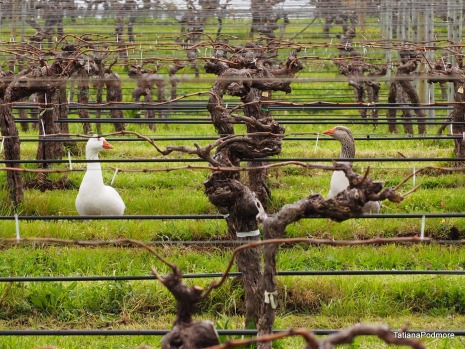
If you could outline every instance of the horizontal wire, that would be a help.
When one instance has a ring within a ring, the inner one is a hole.
[[[385,119],[386,121],[369,118],[354,120],[346,119],[335,120],[311,119],[283,119],[277,118],[274,120],[283,125],[364,125],[368,126],[395,125],[401,127],[407,125],[411,127],[416,127],[420,125],[436,126],[449,125],[465,125],[465,121],[446,121],[442,120],[434,121],[430,121],[426,119],[418,121],[414,121],[414,119],[400,119],[389,121]],[[124,118],[98,118],[94,119],[89,118],[77,119],[57,119],[54,123],[73,124],[109,124],[113,123],[124,124],[149,124],[180,125],[209,125],[213,126],[212,120],[206,118],[200,119],[180,119],[158,118],[136,118],[132,119]],[[23,119],[16,119],[16,123],[38,123],[34,120],[25,118]],[[246,122],[234,122],[234,124],[246,124]]]
[[[169,219],[176,220],[213,220],[224,219],[224,216],[219,214],[178,214],[176,215],[134,215],[112,216],[108,215],[96,216],[60,215],[56,215],[48,216],[44,215],[39,216],[31,215],[24,216],[20,215],[16,216],[10,216],[6,215],[0,216],[0,220],[11,221],[18,219],[18,220],[29,221],[51,221],[68,220],[72,221],[89,220],[165,220]],[[369,214],[351,218],[353,219],[380,219],[403,218],[456,218],[465,217],[465,213],[453,212],[447,213],[409,213],[387,214]],[[308,216],[301,219],[325,219],[324,217],[318,216]],[[0,244],[2,241],[0,238]]]
[[[275,274],[278,276],[368,276],[391,275],[465,275],[465,270],[381,270],[325,270],[279,271]],[[0,283],[9,282],[72,282],[109,281],[129,281],[152,280],[157,280],[153,275],[128,275],[124,276],[59,276],[35,277],[31,276],[21,277],[10,276],[6,277],[0,277]],[[218,278],[223,276],[223,273],[188,273],[183,275],[183,279],[195,279]],[[227,277],[235,277],[243,275],[239,272],[229,272]]]
[[[345,158],[290,158],[278,157],[280,158],[264,158],[242,159],[242,162],[296,162],[313,162],[317,163],[322,162],[396,162],[464,162],[465,158],[459,158],[441,157],[435,158],[433,157],[419,158]],[[191,163],[206,163],[206,160],[195,158],[191,159],[183,158],[155,158],[153,159],[106,159],[92,160],[76,159],[71,161],[74,163],[93,163],[97,162],[104,163]],[[69,160],[47,160],[0,160],[0,164],[69,164]]]
[[[113,329],[105,330],[31,330],[0,330],[0,336],[163,336],[172,331],[168,329],[156,330],[117,330]],[[402,330],[403,334],[433,335],[437,336],[442,334],[444,335],[465,336],[465,330],[455,329],[448,330],[440,329],[437,330],[433,329],[424,330],[420,329],[414,329],[410,330]],[[258,334],[258,330],[253,330],[239,329],[235,330],[231,329],[216,329],[217,335],[240,336],[252,336]],[[340,329],[308,329],[316,335],[328,335],[340,332]],[[285,332],[289,330],[275,329],[274,328],[273,333]]]
[[[375,135],[365,134],[367,135],[354,136],[354,140],[359,141],[384,141],[403,140],[407,141],[414,140],[446,140],[463,139],[463,135],[404,135],[406,136]],[[50,137],[39,136],[39,138],[32,136],[19,136],[21,143],[32,142],[51,142],[84,143],[88,141],[88,139],[81,139]],[[172,141],[189,140],[193,141],[202,140],[218,140],[220,137],[216,135],[206,136],[199,136],[195,135],[187,136],[149,136],[148,138],[153,141]],[[294,134],[290,133],[283,136],[283,141],[334,141],[334,139],[327,137],[300,137],[298,133]],[[138,138],[127,138],[105,137],[106,140],[112,142],[144,142],[146,141]],[[235,135],[245,137],[246,135],[237,134]],[[14,138],[9,136],[5,136],[5,138]],[[312,134],[316,134],[314,131]]]
[[[458,102],[440,102],[425,104],[417,104],[403,103],[399,104],[393,103],[346,102],[336,102],[316,101],[308,103],[302,103],[283,101],[261,101],[261,105],[265,105],[271,110],[343,110],[360,109],[375,110],[394,109],[417,110],[441,110],[452,109],[454,104],[461,104]],[[186,110],[190,111],[201,110],[206,110],[207,102],[203,100],[195,104],[191,102],[189,104],[181,103],[174,103],[169,101],[159,102],[119,102],[97,103],[88,103],[84,104],[76,103],[59,103],[53,105],[57,106],[65,106],[70,110],[79,110],[83,109],[88,110],[162,110],[166,111],[177,110]],[[44,105],[36,103],[32,104],[16,103],[5,103],[11,105],[12,109],[20,109],[43,110]],[[242,104],[228,104],[228,106],[234,109],[244,105]]]
[[[230,246],[243,245],[245,241],[239,240],[228,240],[223,240],[152,240],[144,242],[143,243],[148,246],[155,246],[159,245],[164,247],[169,246],[200,246],[204,247],[225,246]],[[465,240],[453,240],[427,239],[423,240],[415,235],[413,241],[396,241],[395,244],[407,244],[412,243],[430,245],[440,245],[461,246],[465,244]],[[60,241],[55,241],[55,239],[48,240],[46,238],[38,240],[37,238],[31,238],[31,241],[27,240],[28,238],[23,239],[19,242],[15,238],[14,241],[10,238],[0,239],[0,246],[18,246],[19,243],[37,245],[43,245],[47,244],[49,245],[60,244]],[[302,242],[302,245],[306,243],[315,246],[321,246],[328,245],[323,242]],[[335,247],[346,246],[348,244],[337,245],[338,240],[332,240],[331,245]],[[81,241],[79,246],[89,246],[94,245],[91,240],[87,245]],[[100,245],[109,246],[112,244],[101,241]],[[372,242],[371,245],[378,246],[382,244],[381,242]],[[125,245],[127,247],[131,248],[131,245]],[[119,245],[120,248],[123,245]]]
[[[180,125],[196,124],[213,125],[211,119],[173,119],[165,118],[137,119],[113,118],[91,119],[86,118],[84,119],[58,119],[54,121],[57,123],[78,123],[87,124],[91,123],[102,124],[115,123],[138,124],[182,124]],[[438,126],[442,126],[443,124],[452,125],[465,125],[465,121],[450,121],[444,122],[443,120],[437,121],[430,121],[427,119],[416,121],[413,118],[409,119],[400,119],[389,121],[378,120],[370,118],[364,118],[366,119],[350,120],[343,122],[346,125],[393,125],[402,126],[406,125],[411,126],[425,125]],[[341,120],[330,120],[306,119],[300,120],[296,119],[292,120],[282,119],[277,118],[276,120],[279,124],[288,125],[336,125],[341,124]],[[31,122],[30,119],[23,119],[23,123]],[[245,124],[247,122],[238,122],[241,124]]]
[[[402,118],[390,120],[384,118],[380,119],[367,118],[359,119],[322,119],[300,118],[274,118],[278,123],[282,124],[297,125],[301,124],[308,125],[322,125],[326,124],[331,125],[339,124],[352,125],[391,125],[402,126],[406,125],[413,126],[424,125],[441,126],[445,124],[450,125],[465,125],[464,121],[452,121],[446,120],[431,121],[427,118],[418,120],[414,118],[404,119]],[[100,124],[120,123],[123,124],[177,124],[185,125],[198,124],[213,125],[212,120],[207,118],[190,119],[182,118],[174,119],[176,118],[84,118],[80,119],[76,118],[71,118],[67,119],[58,119],[54,121],[57,123],[73,124],[78,123],[87,124],[91,123]],[[15,118],[16,123],[38,123],[38,120],[25,118]]]
[[[18,336],[101,336],[163,336],[171,331],[167,329],[165,330],[6,330],[0,331],[0,336],[7,336],[11,335]],[[429,335],[434,335],[435,337],[440,335],[449,336],[465,336],[465,330],[419,330],[402,330],[402,333],[407,334],[426,336]],[[219,335],[226,336],[253,336],[258,334],[258,330],[246,330],[242,329],[238,330],[230,330],[216,329],[216,331]],[[316,335],[328,335],[340,332],[340,329],[307,329]],[[274,329],[273,333],[285,332],[289,330]]]

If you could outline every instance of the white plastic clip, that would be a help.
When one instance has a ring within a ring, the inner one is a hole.
[[[68,151],[68,155],[69,167],[70,170],[73,170],[73,167],[71,157],[70,151]]]
[[[413,171],[413,178],[412,176],[413,182],[413,186],[417,185],[416,184],[416,170],[414,166]]]
[[[43,119],[40,119],[43,133],[44,138],[46,135],[45,127]]]
[[[267,217],[267,214],[261,202],[256,198],[255,200],[255,204],[257,208],[258,212],[256,216],[256,218],[259,222],[263,222]]]
[[[270,304],[272,309],[276,309],[277,306],[275,300],[275,296],[277,296],[277,291],[269,292],[265,290],[264,294],[265,298],[264,302],[267,304]]]
[[[223,218],[226,219],[231,215],[228,213],[226,214],[225,215],[224,213]]]
[[[240,238],[251,237],[257,236],[260,235],[260,231],[258,228],[257,230],[246,232],[236,232],[236,236]]]
[[[316,141],[314,150],[314,154],[316,154],[318,146],[319,137],[319,133],[317,133]]]
[[[423,239],[424,239],[425,235],[424,236],[425,230],[425,222],[426,218],[424,214],[422,217],[421,225],[420,238]]]
[[[14,214],[15,220],[16,236],[17,242],[19,242],[21,238],[20,235],[20,229],[19,222],[19,218],[17,213]]]
[[[117,168],[116,168],[110,184],[113,185],[113,183],[118,173],[119,169]]]
[[[2,139],[0,147],[0,154],[2,153],[4,149],[4,145],[5,137],[2,136]]]
[[[463,137],[463,140],[465,140],[465,132],[463,132],[463,136],[462,134]]]

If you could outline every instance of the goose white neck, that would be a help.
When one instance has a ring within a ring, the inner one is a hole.
[[[99,160],[99,151],[98,151],[91,149],[87,149],[86,152],[86,159],[89,160]]]
[[[87,162],[87,170],[83,180],[90,186],[98,186],[103,185],[103,179],[101,166],[100,162]],[[86,159],[94,161],[99,159],[99,152],[95,150],[87,150],[86,153]]]
[[[98,153],[99,155],[99,150],[90,149],[86,149],[86,160],[99,160]]]

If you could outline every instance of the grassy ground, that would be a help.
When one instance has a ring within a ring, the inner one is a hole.
[[[463,276],[451,275],[367,276],[280,276],[276,328],[307,327],[312,329],[341,328],[357,323],[386,323],[393,328],[405,326],[414,329],[463,329],[465,310]],[[112,281],[108,282],[17,282],[0,284],[0,329],[166,329],[171,326],[175,310],[172,298],[156,281]],[[464,270],[465,251],[455,244],[396,245],[353,247],[308,246],[300,244],[280,249],[278,265],[280,271],[325,270]],[[167,269],[144,251],[134,248],[109,246],[89,248],[40,244],[1,247],[0,276],[34,276],[149,275],[151,265],[162,273]],[[179,170],[168,172],[123,172],[130,169],[159,169],[167,166],[178,167],[186,163],[116,163],[103,163],[105,182],[111,182],[116,166],[120,170],[113,184],[126,202],[126,215],[217,214],[204,194],[202,183],[210,173],[206,170]],[[155,220],[71,221],[58,219],[53,221],[20,221],[21,236],[87,240],[129,238],[147,241],[212,241],[228,239],[227,229],[223,220]],[[370,165],[370,175],[393,187],[413,171],[426,165],[450,165],[443,161],[419,162],[379,162],[376,158],[441,158],[451,158],[453,147],[453,140],[405,139],[407,140],[357,140],[357,157],[373,161],[354,163],[361,173]],[[463,174],[431,171],[419,174],[404,185],[404,192],[421,183],[421,188],[400,204],[385,203],[381,213],[424,213],[463,212]],[[343,239],[357,239],[419,235],[421,219],[374,219],[366,218],[337,223],[322,219],[305,219],[289,227],[287,236]],[[269,181],[273,194],[270,212],[312,193],[327,193],[331,173],[292,167],[270,170]],[[352,93],[327,61],[308,63],[300,81],[293,84],[295,93],[287,96],[277,94],[276,99],[351,101]],[[0,348],[36,348],[46,345],[67,349],[82,348],[134,348],[142,345],[159,346],[160,338],[155,336],[110,337],[17,337],[0,337]],[[231,247],[223,245],[198,245],[155,244],[156,250],[187,273],[222,272],[231,254]],[[339,156],[339,143],[320,136],[332,124],[287,125],[281,158],[298,157],[330,160]],[[213,320],[218,329],[242,328],[243,318],[243,292],[237,280],[233,278],[202,304],[198,317]],[[28,189],[19,215],[76,215],[74,202],[83,171],[66,174],[74,189],[41,192],[35,189]],[[426,220],[425,235],[439,240],[462,239],[465,234],[464,218],[430,218]],[[162,158],[148,143],[114,141],[114,150],[101,154],[104,159],[157,159]],[[146,126],[128,124],[128,129],[151,136],[215,135],[212,125],[179,125],[159,126],[155,133]],[[330,117],[350,118],[358,111],[284,112],[279,118],[296,117],[326,120]],[[354,135],[387,135],[387,126],[351,125]],[[430,348],[462,348],[464,339],[460,338],[427,340]],[[180,94],[210,88],[208,79],[199,82],[190,80],[180,85]],[[1,220],[0,238],[15,237],[15,221]],[[22,142],[22,159],[34,159],[37,143]],[[351,348],[385,348],[379,341],[360,339]],[[69,150],[72,159],[84,159],[84,142]],[[301,134],[313,137],[320,134],[319,142],[292,139]],[[295,347],[302,344],[297,338],[284,341],[282,347]],[[37,130],[20,133],[23,140],[37,138]],[[188,279],[189,284],[207,285],[212,279]],[[208,118],[207,110],[180,117]],[[167,141],[160,145],[176,144],[193,145],[191,141]],[[236,23],[239,37],[245,37],[245,26]],[[2,215],[13,215],[6,203],[0,209]],[[145,40],[149,34],[141,26],[136,32]],[[316,75],[327,83],[304,81]],[[173,26],[166,25],[160,35],[169,35]],[[0,192],[0,202],[7,203],[6,189]],[[111,33],[111,23],[107,28],[99,27],[102,32]],[[85,164],[73,164],[75,169],[85,169]],[[70,132],[82,132],[76,123]],[[83,32],[79,21],[73,31]],[[129,91],[134,82],[126,80],[125,84]],[[112,132],[111,126],[104,126],[104,133]],[[5,182],[5,173],[0,172],[0,182]],[[317,47],[310,55],[324,52]],[[291,27],[290,32],[298,32],[300,27]],[[436,134],[433,126],[427,134]]]
[[[396,329],[406,325],[413,329],[462,329],[465,304],[461,276],[398,276],[313,276],[279,277],[279,306],[276,327],[341,328],[358,322],[386,323]],[[37,329],[52,328],[95,329],[168,329],[175,310],[170,295],[154,281],[120,282],[9,283],[1,285],[1,298],[0,326],[4,329]],[[415,269],[462,270],[465,263],[464,251],[459,245],[431,245],[362,247],[313,247],[301,245],[281,249],[278,264],[278,270],[366,270]],[[152,265],[163,273],[167,270],[145,252],[134,248],[112,247],[87,248],[40,245],[8,247],[2,251],[1,276],[148,275]],[[226,224],[220,220],[91,221],[52,221],[21,221],[21,234],[25,237],[51,237],[71,239],[99,239],[132,238],[145,241],[218,240],[227,238]],[[182,170],[165,173],[119,173],[114,183],[126,202],[128,215],[149,214],[200,214],[217,212],[203,193],[202,182],[208,175],[207,171]],[[338,223],[320,219],[307,219],[290,226],[287,234],[292,237],[316,237],[344,239],[419,235],[421,219],[361,219]],[[400,205],[385,203],[382,213],[462,212],[462,188],[461,173],[443,174],[431,172],[417,176],[416,181],[423,186]],[[272,211],[309,193],[325,192],[329,185],[329,172],[286,168],[270,172],[269,180],[273,193]],[[208,247],[161,245],[155,249],[189,273],[222,272],[232,249],[221,245]],[[212,319],[218,328],[242,328],[243,294],[236,280],[232,279],[201,306],[199,318]],[[68,174],[76,189],[61,191],[28,190],[21,215],[75,215],[74,201],[83,172]],[[105,348],[133,348],[144,343],[157,348],[159,337],[79,337],[79,344],[71,337],[53,337],[1,339],[2,344],[15,343],[19,346],[28,347],[50,344],[60,348],[74,348],[82,345]],[[448,157],[452,147],[421,140],[409,141],[374,142],[358,142],[358,157],[394,157],[397,150],[410,157]],[[315,153],[314,143],[309,147],[298,141],[285,141],[283,156],[330,158],[338,155],[338,146],[334,141],[321,141]],[[464,233],[463,218],[431,218],[426,221],[426,235],[439,239],[462,238]],[[143,142],[116,142],[114,150],[103,155],[108,159],[157,157],[154,151]],[[393,186],[413,170],[410,164],[387,164],[374,162],[371,175]],[[434,348],[461,347],[462,339],[432,340],[429,346]],[[2,221],[1,237],[14,237],[15,226],[13,221]],[[24,158],[34,158],[34,145],[27,143],[23,148]],[[113,177],[112,164],[104,164],[106,183]],[[119,168],[154,167],[159,165],[116,164]],[[357,347],[377,347],[375,342],[360,341]],[[353,130],[360,134],[373,132],[368,126]],[[160,128],[156,135],[171,134],[171,128]],[[212,281],[195,279],[189,283],[205,285]],[[298,340],[289,340],[283,346],[297,346]],[[82,151],[72,156],[83,158]],[[414,183],[407,183],[405,190],[410,189]],[[381,127],[376,133],[385,134]]]

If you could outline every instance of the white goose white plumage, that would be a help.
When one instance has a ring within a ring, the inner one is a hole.
[[[119,193],[112,187],[104,184],[100,162],[87,162],[87,170],[81,183],[75,203],[77,210],[80,216],[93,215],[124,215],[125,205]],[[99,152],[105,149],[114,149],[103,137],[99,137],[95,135],[88,140],[86,147],[86,160],[99,160]]]
[[[323,132],[323,134],[328,135],[341,142],[341,151],[340,158],[355,158],[355,142],[351,131],[347,127],[341,126],[337,126]],[[334,171],[330,183],[330,190],[327,197],[328,199],[333,198],[343,191],[349,186],[349,182],[343,171]],[[379,201],[368,201],[362,209],[362,213],[372,213],[376,214],[380,212],[381,204]]]

